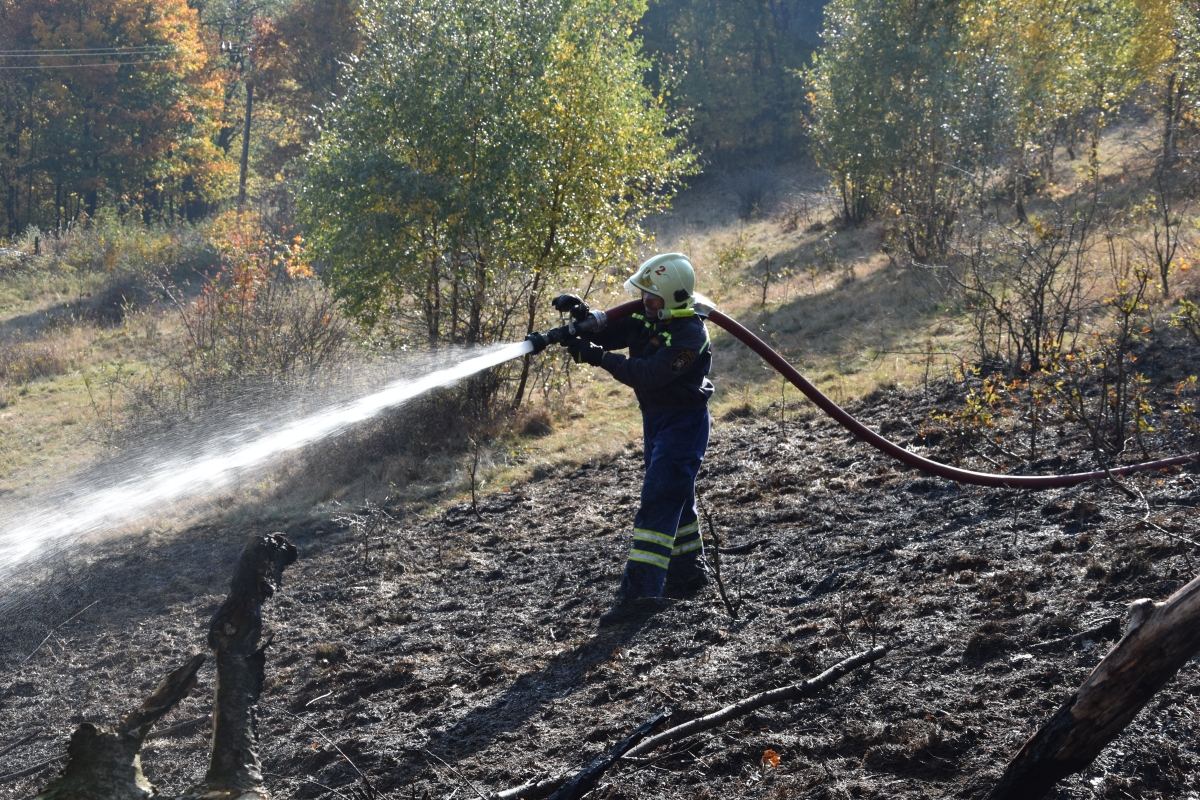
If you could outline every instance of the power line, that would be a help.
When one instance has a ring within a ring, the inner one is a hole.
[[[93,55],[129,55],[150,54],[177,49],[175,45],[156,45],[152,46],[128,47],[69,48],[57,49],[23,50],[0,50],[0,57],[9,58],[75,57]]]
[[[176,59],[159,59],[153,60],[114,62],[87,64],[32,65],[8,66],[0,66],[0,70],[32,70],[65,69],[100,67],[117,67],[129,65],[134,65],[164,63],[173,63]]]

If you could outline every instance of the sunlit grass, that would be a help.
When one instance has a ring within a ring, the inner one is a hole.
[[[719,179],[706,179],[680,197],[673,212],[648,222],[657,237],[643,255],[676,250],[689,254],[698,270],[698,290],[716,300],[721,309],[769,342],[834,401],[845,405],[884,386],[918,387],[952,374],[972,354],[970,330],[934,271],[901,265],[881,250],[885,232],[879,223],[839,229],[833,205],[811,201],[800,224],[789,229],[773,205],[753,218],[740,219],[737,193]],[[110,329],[77,320],[45,325],[52,315],[103,287],[104,275],[0,272],[0,330],[40,330],[68,355],[69,370],[22,385],[0,385],[0,496],[27,493],[89,461],[104,450],[104,426],[121,399],[106,392],[113,370],[142,371],[180,335],[176,314],[164,306],[138,310]],[[526,403],[549,422],[549,432],[531,433],[519,415],[481,443],[476,488],[484,494],[527,482],[537,474],[641,448],[640,416],[632,393],[601,370],[572,366],[574,389],[551,409],[541,397]],[[215,503],[243,519],[326,513],[385,498],[420,508],[468,498],[473,450],[465,441],[436,454],[367,453],[343,479],[327,470],[318,479],[299,457]],[[717,389],[712,406],[718,430],[726,416],[810,413],[813,407],[749,350],[710,323],[715,355],[712,376]],[[1117,195],[1135,183],[1129,168],[1144,150],[1135,127],[1116,129],[1103,143],[1106,185]],[[809,168],[785,167],[774,203],[822,190],[825,179]],[[1055,199],[1080,190],[1079,161],[1067,163],[1065,155],[1048,195]],[[1198,270],[1176,274],[1173,296],[1189,288]],[[625,301],[625,295],[609,294],[594,298],[600,307]],[[763,285],[764,259],[768,259],[774,276]],[[1047,198],[1031,198],[1027,205],[1033,214]],[[1174,300],[1153,298],[1161,311]]]

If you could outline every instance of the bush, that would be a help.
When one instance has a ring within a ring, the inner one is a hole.
[[[70,224],[57,232],[30,228],[7,249],[0,251],[0,273],[28,282],[32,293],[51,292],[68,298],[53,315],[59,320],[92,321],[102,325],[118,325],[131,310],[157,298],[159,281],[191,272],[200,272],[216,259],[202,228],[185,225],[144,226],[140,222],[104,214],[86,223]]]
[[[219,258],[217,271],[207,279],[194,299],[173,285],[163,285],[183,330],[182,344],[161,351],[161,370],[137,377],[127,376],[120,381],[131,398],[127,408],[134,417],[167,422],[213,407],[251,387],[261,389],[308,377],[345,352],[350,327],[329,292],[315,279],[305,260],[301,238],[266,230],[257,215],[230,212],[210,222],[206,234],[208,248]]]
[[[211,263],[212,255],[202,229],[185,224],[146,226],[137,221],[122,219],[111,213],[102,213],[90,221],[69,224],[59,231],[43,231],[31,226],[15,243],[15,250],[25,254],[20,260],[25,269],[80,275],[120,272],[143,275],[176,271],[181,266]]]
[[[21,385],[37,380],[63,374],[69,369],[69,361],[59,344],[46,341],[24,342],[11,342],[0,340],[0,384]]]

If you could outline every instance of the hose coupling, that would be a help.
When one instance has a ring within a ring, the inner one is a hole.
[[[527,335],[525,340],[532,344],[534,354],[540,353],[552,344],[559,344],[567,340],[583,334],[598,332],[605,327],[607,320],[606,312],[599,310],[593,310],[581,319],[572,321],[565,325],[548,330],[544,333],[536,332]]]

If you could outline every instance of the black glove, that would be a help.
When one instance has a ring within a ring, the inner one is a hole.
[[[555,297],[552,301],[552,305],[555,310],[561,313],[570,313],[575,320],[579,321],[587,317],[590,313],[590,309],[587,303],[578,296],[573,294],[565,294]]]
[[[572,356],[575,363],[585,363],[599,368],[605,351],[600,346],[581,338],[572,338],[562,343]]]

